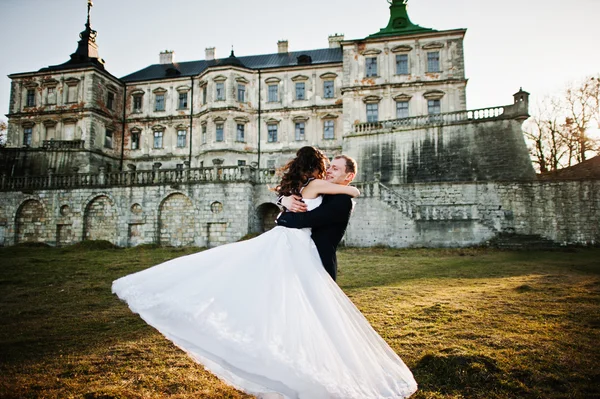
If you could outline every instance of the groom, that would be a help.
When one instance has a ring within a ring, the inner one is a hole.
[[[324,195],[322,204],[314,210],[306,212],[306,205],[301,201],[301,197],[297,196],[282,197],[278,202],[290,211],[282,213],[276,221],[277,225],[292,228],[312,228],[312,236],[325,269],[335,281],[337,276],[337,264],[336,249],[344,234],[352,211],[352,201],[350,196],[343,194]],[[336,184],[349,185],[355,177],[357,165],[354,159],[345,155],[338,155],[332,160],[326,174],[326,180]]]

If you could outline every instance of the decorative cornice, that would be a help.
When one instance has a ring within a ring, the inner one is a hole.
[[[130,94],[132,96],[143,96],[145,93],[145,91],[140,89],[135,89],[137,90],[133,90]]]
[[[234,121],[238,123],[248,123],[250,121],[249,118],[241,116],[239,116],[234,118]]]
[[[309,117],[304,115],[299,115],[292,118],[292,121],[297,122],[305,122],[309,120]]]
[[[190,86],[186,85],[181,85],[176,88],[176,91],[181,93],[190,91],[191,90]]]
[[[239,76],[235,78],[236,82],[246,84],[250,83],[249,82],[249,80],[242,76]]]
[[[394,47],[390,50],[394,53],[404,53],[412,51],[413,49],[414,48],[409,45],[399,45]]]
[[[216,82],[223,82],[228,79],[227,78],[227,77],[223,75],[218,75],[216,76],[212,79],[212,80]]]
[[[402,93],[393,97],[394,101],[398,102],[402,102],[409,101],[412,97],[411,95],[403,93]]]
[[[440,49],[444,47],[444,43],[437,41],[436,42],[432,42],[428,43],[421,47],[425,50],[436,49]]]
[[[57,125],[57,121],[48,119],[49,120],[45,120],[41,123],[43,123],[45,127],[52,127]]]
[[[64,83],[68,86],[75,86],[79,84],[80,81],[81,80],[74,77],[69,77],[71,78],[66,79]]]
[[[367,96],[362,99],[364,103],[378,103],[381,101],[382,97],[373,95],[369,95],[371,96]]]
[[[166,127],[161,125],[156,125],[152,126],[152,131],[163,131],[163,133],[166,129]]]
[[[269,84],[274,83],[278,83],[282,80],[276,77],[270,77],[266,79],[265,78],[265,83]]]
[[[167,92],[167,89],[166,89],[162,87],[159,87],[151,91],[155,94],[163,94]]]
[[[373,49],[368,49],[361,52],[360,53],[361,55],[366,56],[377,55],[381,53],[383,51],[379,49],[371,48]]]
[[[332,72],[328,72],[321,75],[320,76],[321,79],[326,80],[334,79],[338,76],[336,73]]]
[[[308,76],[302,75],[297,75],[293,77],[290,79],[294,82],[302,81],[306,81],[310,78]]]
[[[431,90],[424,93],[423,92],[423,97],[429,100],[434,100],[441,99],[445,94],[446,93],[440,90]]]
[[[42,81],[41,85],[44,87],[56,87],[59,83],[59,81],[55,79],[46,79]]]
[[[281,121],[280,120],[273,118],[268,118],[270,119],[266,119],[265,122],[267,124],[277,124]]]
[[[339,115],[335,114],[333,114],[329,113],[321,117],[321,119],[335,119],[339,117]]]

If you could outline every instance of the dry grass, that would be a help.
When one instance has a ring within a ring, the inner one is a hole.
[[[600,249],[545,252],[507,252],[483,249],[442,250],[347,249],[340,252],[340,285],[364,313],[378,331],[412,369],[421,388],[414,398],[600,398],[599,343],[600,336]],[[0,288],[2,329],[0,335],[0,398],[74,398],[97,399],[135,398],[238,398],[250,397],[228,387],[204,370],[133,314],[110,291],[110,282],[121,276],[194,251],[148,247],[129,249],[116,249],[92,243],[64,249],[37,247],[17,247],[1,249]]]

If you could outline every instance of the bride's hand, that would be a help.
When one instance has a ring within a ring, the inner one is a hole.
[[[302,197],[297,195],[293,195],[291,196],[287,196],[282,198],[281,203],[288,211],[295,212],[306,212],[307,208],[306,204],[302,201]]]

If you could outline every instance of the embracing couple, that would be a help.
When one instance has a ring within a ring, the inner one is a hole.
[[[335,282],[337,264],[335,250],[345,231],[352,208],[351,196],[359,196],[358,189],[348,186],[356,174],[356,164],[350,157],[340,156],[330,161],[315,147],[303,147],[283,169],[284,173],[277,189],[282,205],[289,210],[306,212],[285,212],[279,217],[275,228],[251,240],[226,245],[175,259],[117,280],[113,284],[113,291],[146,321],[207,369],[234,387],[262,398],[332,399],[406,398],[416,391],[417,385],[410,371],[399,357],[375,331]]]

